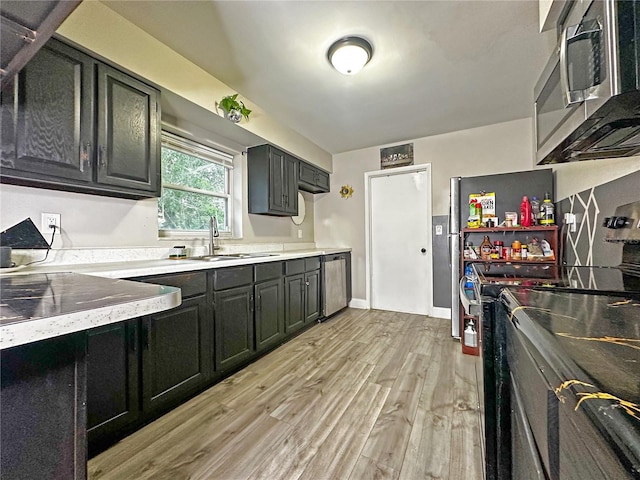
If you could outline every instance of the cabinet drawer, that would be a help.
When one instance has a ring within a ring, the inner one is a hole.
[[[275,279],[281,277],[283,274],[283,262],[272,262],[274,263],[255,264],[255,282],[260,282],[266,280]]]
[[[247,285],[253,283],[253,266],[240,266],[236,267],[221,268],[213,271],[213,286],[214,290],[222,290]]]
[[[305,271],[309,271],[316,270],[320,268],[320,257],[313,257],[309,258],[305,258]]]
[[[137,280],[147,283],[151,283],[176,287],[181,289],[182,298],[185,298],[206,293],[206,273],[202,272],[195,272],[191,273],[186,273],[146,277],[138,279]]]
[[[303,273],[305,270],[305,259],[298,259],[294,260],[290,260],[285,263],[285,275],[290,276],[288,275],[293,275]]]

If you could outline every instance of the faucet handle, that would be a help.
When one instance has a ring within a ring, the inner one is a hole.
[[[211,218],[213,225],[213,236],[215,237],[219,237],[219,233],[218,226],[217,218],[215,216],[211,216]]]

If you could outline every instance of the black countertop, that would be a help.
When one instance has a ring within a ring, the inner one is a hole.
[[[640,478],[640,300],[619,296],[595,295],[519,288],[503,290],[501,299],[517,332],[525,339],[523,343],[536,362],[562,404],[571,407],[568,411],[585,417],[607,440],[633,478]]]

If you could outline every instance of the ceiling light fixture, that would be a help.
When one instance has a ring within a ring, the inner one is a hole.
[[[338,40],[332,44],[328,51],[328,59],[335,69],[341,73],[347,75],[354,75],[360,71],[371,59],[373,52],[371,44],[366,40],[360,37],[350,36]]]

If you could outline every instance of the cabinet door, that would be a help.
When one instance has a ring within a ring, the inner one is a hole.
[[[316,184],[319,192],[330,192],[330,178],[329,174],[323,171],[318,170],[317,173]]]
[[[315,177],[316,170],[313,166],[308,164],[305,162],[300,162],[299,167],[299,181],[306,184],[311,187],[315,186],[316,182],[316,175]]]
[[[1,100],[2,128],[2,139],[0,143],[3,177],[31,179],[35,182],[78,183],[88,182],[92,180],[94,63],[90,57],[54,40],[50,40],[14,79],[13,88],[3,89]]]
[[[137,421],[140,413],[139,404],[139,387],[138,324],[137,320],[116,323],[87,331],[87,421],[89,450],[90,456],[116,439],[116,435]]]
[[[283,166],[284,201],[284,212],[293,215],[297,215],[298,211],[298,161],[293,157],[289,155],[285,155]]]
[[[214,293],[215,338],[216,348],[216,366],[218,371],[223,372],[228,371],[249,360],[254,354],[253,294],[253,286],[244,286]]]
[[[282,278],[260,283],[255,286],[255,317],[256,339],[256,347],[257,351],[261,351],[279,341],[284,335],[284,280]]]
[[[123,73],[103,64],[98,65],[98,121],[97,125],[98,141],[97,151],[98,161],[97,183],[154,192],[159,196],[159,171],[158,166],[160,155],[160,118],[158,102],[159,95],[157,90]]]
[[[305,323],[313,322],[319,318],[320,314],[320,270],[315,270],[310,272],[305,273]]]
[[[213,351],[211,339],[212,330],[210,317],[207,312],[205,295],[184,300],[181,306],[173,309],[143,318],[142,323],[142,359],[143,409],[146,415],[152,415],[178,403],[205,385],[211,376],[212,356]]]
[[[86,388],[85,333],[77,333],[6,349],[0,352],[1,371],[0,432],[0,470],[2,480],[49,479],[81,480],[87,478],[86,461]]]
[[[304,325],[305,313],[305,305],[304,301],[305,295],[305,274],[299,274],[297,275],[289,276],[285,278],[285,329],[286,333],[290,333],[300,328]]]
[[[285,154],[282,152],[271,147],[269,150],[269,209],[275,211],[284,213],[286,211],[285,200],[285,190],[287,187],[284,182]]]

